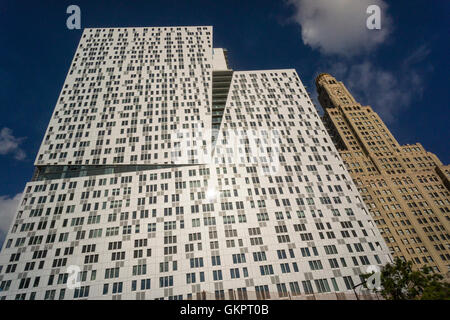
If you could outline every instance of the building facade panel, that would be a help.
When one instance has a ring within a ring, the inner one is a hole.
[[[152,27],[147,28],[129,28],[85,29],[77,49],[35,162],[37,166],[56,165],[158,164],[172,163],[171,144],[171,133],[179,129],[209,129],[211,113],[211,88],[210,84],[212,69],[212,27]],[[198,162],[194,154],[188,158],[191,163]],[[205,137],[204,143],[208,145],[210,137]],[[189,148],[186,153],[190,154]]]

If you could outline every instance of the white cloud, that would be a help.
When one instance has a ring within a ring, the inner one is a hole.
[[[371,105],[386,122],[392,122],[400,112],[406,110],[413,101],[422,97],[425,84],[423,77],[425,73],[420,64],[426,59],[430,52],[428,46],[423,45],[403,59],[394,70],[389,70],[377,64],[373,58],[373,51],[388,40],[389,36],[393,29],[393,20],[389,15],[386,0],[286,0],[294,9],[293,21],[301,26],[301,34],[304,44],[328,57],[321,67],[320,72],[328,72],[344,83],[357,100],[364,105]],[[381,30],[369,30],[366,25],[368,16],[367,8],[372,5],[378,5],[381,10]]]
[[[8,232],[13,219],[22,196],[22,192],[12,197],[13,198],[4,195],[0,197],[0,248],[1,248],[4,240]]]
[[[302,40],[305,44],[326,54],[335,54],[349,57],[354,55],[371,51],[386,40],[391,30],[392,20],[387,13],[387,6],[384,0],[287,0],[288,4],[294,5],[295,10],[295,14],[292,18],[295,22],[301,25]],[[378,5],[381,10],[381,30],[369,30],[366,26],[366,21],[369,16],[366,12],[369,5]]]
[[[423,76],[427,72],[415,66],[424,61],[430,52],[429,48],[425,44],[414,51],[404,59],[398,70],[392,72],[379,67],[368,60],[355,64],[348,64],[342,61],[329,62],[322,69],[331,74],[344,84],[355,97],[357,101],[363,105],[370,105],[382,118],[385,122],[392,122],[398,114],[407,109],[413,100],[421,98],[423,94],[424,86]]]
[[[25,160],[26,154],[20,147],[20,145],[25,138],[17,138],[12,135],[12,130],[4,126],[0,132],[0,155],[13,154],[15,159],[20,160]]]

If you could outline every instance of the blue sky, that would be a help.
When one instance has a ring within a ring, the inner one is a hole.
[[[450,163],[449,143],[450,139],[448,103],[449,99],[449,24],[450,2],[440,0],[424,1],[349,0],[229,1],[138,1],[40,1],[26,2],[3,0],[0,4],[0,208],[0,223],[7,220],[18,200],[13,197],[22,192],[33,171],[33,163],[80,37],[82,30],[69,30],[66,26],[66,8],[73,3],[81,8],[81,27],[121,27],[195,25],[212,25],[214,29],[214,46],[228,48],[231,67],[236,70],[295,68],[315,100],[314,77],[321,72],[330,72],[345,83],[363,105],[371,105],[382,117],[401,144],[420,142],[428,150],[436,154],[446,164]],[[363,10],[367,4],[379,4],[382,9],[382,29],[375,31],[360,26],[367,16]],[[0,235],[7,226],[0,229]]]

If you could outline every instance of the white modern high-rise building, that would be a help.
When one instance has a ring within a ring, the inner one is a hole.
[[[381,266],[391,259],[388,250],[320,119],[295,70],[232,71],[228,66],[226,49],[213,49],[212,27],[165,27],[85,29],[71,65],[35,162],[36,170],[31,182],[26,185],[23,196],[0,255],[0,299],[245,299],[346,298],[370,265]]]

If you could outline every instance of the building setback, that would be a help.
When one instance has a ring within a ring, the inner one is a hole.
[[[204,299],[355,298],[352,289],[371,265],[380,266],[391,260],[389,252],[295,70],[235,71],[228,68],[228,52],[223,49],[213,49],[212,27],[169,27],[85,29],[36,159],[34,179],[26,185],[23,196],[0,256],[0,299]],[[80,268],[78,288],[73,288],[72,271]]]
[[[357,102],[344,85],[329,74],[321,74],[315,79],[320,102],[325,112],[323,120],[366,204],[393,256],[412,261],[417,269],[427,265],[435,271],[448,276],[450,268],[449,220],[450,204],[449,188],[450,166],[444,166],[434,154],[427,151],[419,144],[401,146],[378,115],[370,106],[363,106]]]

